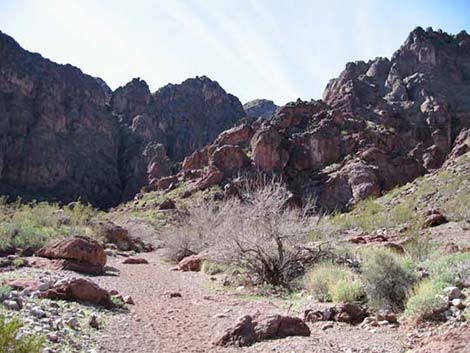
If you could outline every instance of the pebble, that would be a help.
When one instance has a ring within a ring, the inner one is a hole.
[[[98,318],[96,314],[94,313],[92,313],[89,318],[89,323],[90,327],[95,328],[93,329],[98,329],[100,325],[99,324]]]
[[[465,305],[462,300],[463,299],[458,298],[451,300],[451,304],[458,309],[461,310],[465,309],[466,306]]]
[[[46,335],[46,336],[48,340],[54,343],[57,343],[59,341],[59,337],[58,337],[57,333],[53,332],[51,332]]]
[[[135,303],[132,297],[130,296],[124,296],[123,299],[124,303],[132,305],[136,304]]]
[[[81,326],[80,325],[78,321],[75,317],[73,317],[71,318],[66,320],[65,323],[65,324],[73,329],[77,329]]]
[[[7,309],[14,310],[19,310],[21,309],[17,301],[13,300],[5,300],[3,303],[3,304]]]
[[[38,318],[42,318],[46,316],[46,314],[44,310],[40,307],[38,306],[31,308],[31,313],[34,317]]]

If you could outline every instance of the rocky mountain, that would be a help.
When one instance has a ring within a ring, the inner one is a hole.
[[[269,100],[263,99],[258,99],[245,103],[243,106],[247,116],[253,118],[257,118],[261,117],[265,118],[269,118],[273,116],[278,106],[274,104],[274,102]]]
[[[70,201],[81,197],[85,200],[105,206],[118,203],[121,195],[121,182],[117,166],[120,136],[117,122],[107,109],[105,92],[97,81],[71,65],[58,65],[37,54],[25,51],[10,37],[1,32],[0,37],[0,194],[14,197],[37,198],[47,197]]]
[[[409,36],[403,45],[390,59],[380,58],[367,62],[348,63],[339,77],[330,81],[321,100],[308,102],[298,101],[279,108],[270,120],[259,119],[224,132],[211,144],[196,152],[185,160],[182,171],[174,177],[153,183],[153,187],[160,188],[168,185],[168,179],[174,183],[186,181],[189,185],[186,195],[217,183],[235,183],[257,178],[260,172],[281,176],[298,198],[315,197],[322,208],[346,210],[359,200],[380,195],[387,190],[410,181],[441,166],[449,157],[461,154],[469,149],[467,138],[470,126],[470,36],[465,32],[454,35],[417,27]],[[243,178],[233,179],[241,173]]]
[[[15,197],[43,199],[52,199],[68,202],[78,198],[102,207],[109,207],[134,196],[150,179],[168,174],[174,162],[180,161],[188,154],[213,140],[220,132],[230,127],[245,115],[241,104],[236,97],[226,93],[217,83],[205,77],[190,79],[179,85],[168,85],[152,94],[144,81],[136,79],[112,92],[103,80],[86,75],[72,65],[58,65],[37,54],[26,51],[10,37],[0,31],[0,194]]]

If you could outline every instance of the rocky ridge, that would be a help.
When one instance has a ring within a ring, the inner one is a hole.
[[[112,92],[103,80],[86,75],[76,67],[56,64],[38,54],[25,51],[14,39],[0,32],[0,193],[14,198],[55,200],[68,203],[77,199],[105,208],[131,198],[151,179],[169,174],[174,163],[180,161],[188,154],[211,141],[222,131],[232,126],[245,115],[241,104],[236,97],[226,93],[216,82],[204,77],[189,79],[178,85],[167,85],[152,94],[144,80],[136,79]]]
[[[315,197],[322,208],[346,210],[360,200],[373,196],[378,196],[398,185],[402,185],[424,174],[441,167],[446,161],[468,150],[467,138],[470,125],[470,109],[468,97],[470,90],[470,36],[464,31],[456,35],[417,27],[409,36],[403,45],[390,59],[380,58],[367,62],[348,63],[344,71],[327,85],[322,100],[307,102],[299,100],[279,108],[272,118],[249,122],[221,133],[216,140],[185,159],[181,172],[172,178],[174,186],[183,180],[190,185],[185,195],[225,181],[226,185],[257,178],[260,172],[282,178],[299,198]],[[160,183],[154,182],[151,188],[159,188]]]

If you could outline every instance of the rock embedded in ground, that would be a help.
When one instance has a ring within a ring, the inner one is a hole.
[[[149,264],[149,263],[146,259],[142,258],[132,257],[128,257],[121,263],[126,264]]]
[[[446,287],[444,290],[444,292],[450,301],[455,300],[453,299],[458,299],[462,297],[462,293],[458,287],[450,286],[452,287]]]
[[[260,341],[283,338],[291,336],[309,336],[311,331],[302,319],[294,317],[275,315],[262,316],[254,318],[248,314],[238,319],[233,327],[228,328],[220,338],[213,343],[217,346],[237,346],[239,347],[248,346]]]
[[[367,311],[364,307],[359,304],[353,303],[344,303],[336,305],[336,306],[318,310],[309,309],[305,310],[304,315],[304,320],[307,322],[330,321],[335,321],[342,322],[355,325],[362,323],[367,316]]]
[[[81,278],[77,279],[72,279],[60,281],[60,283],[56,283],[52,288],[47,291],[41,293],[39,297],[43,298],[56,299],[81,302],[85,303],[101,305],[110,310],[113,306],[109,292],[101,288],[95,283],[89,280]]]
[[[169,199],[166,199],[157,207],[161,210],[171,210],[176,209],[176,204],[174,200],[167,198]]]
[[[182,259],[178,264],[178,268],[179,270],[184,272],[189,271],[197,272],[201,270],[202,262],[204,259],[204,257],[200,255],[191,255]]]

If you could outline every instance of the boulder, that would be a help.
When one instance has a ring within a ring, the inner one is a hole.
[[[423,224],[423,228],[428,228],[437,226],[443,224],[447,222],[447,219],[440,211],[436,210],[429,210],[427,214],[425,220]]]
[[[224,145],[217,148],[211,155],[209,164],[215,167],[222,172],[225,176],[229,176],[239,171],[244,167],[249,165],[250,161],[241,147],[233,145]]]
[[[290,336],[309,336],[311,332],[309,328],[302,319],[295,317],[276,315],[270,315],[256,320],[255,325],[255,331],[258,342],[259,341],[270,339],[284,338]]]
[[[234,326],[227,329],[224,333],[214,344],[218,346],[248,346],[260,341],[284,338],[290,336],[309,336],[311,331],[302,319],[294,317],[275,315],[264,316],[257,318],[247,315],[238,319]]]
[[[182,259],[178,264],[178,268],[179,270],[184,272],[189,271],[197,272],[201,270],[202,263],[204,259],[202,256],[198,255],[191,255]]]
[[[40,249],[36,252],[36,256],[52,259],[57,259],[66,260],[67,267],[76,271],[96,274],[102,272],[107,260],[105,252],[102,246],[96,241],[88,237],[80,236],[77,236],[59,241]]]
[[[266,172],[276,171],[278,172],[283,170],[287,164],[289,157],[288,151],[283,145],[283,141],[282,137],[274,127],[269,126],[267,127],[262,127],[256,132],[251,141],[251,148],[252,152],[251,157],[257,169]]]
[[[309,309],[304,312],[304,320],[309,322],[326,321],[333,321],[342,322],[355,325],[361,323],[368,315],[366,309],[359,304],[353,303],[343,303],[332,307],[320,310],[315,310]]]
[[[162,201],[158,207],[161,210],[171,210],[176,209],[176,204],[174,200],[167,198],[169,199],[165,199],[163,202]]]
[[[246,315],[238,319],[238,320],[233,327],[228,328],[220,338],[213,343],[217,346],[234,346],[238,347],[249,346],[257,342],[257,339],[255,331],[252,316]]]
[[[75,279],[59,281],[50,289],[40,294],[41,298],[55,299],[80,302],[90,304],[98,304],[110,310],[113,306],[110,295],[108,292],[100,287],[95,283],[89,280],[82,278],[77,278]]]
[[[218,146],[229,145],[244,145],[249,143],[254,133],[250,125],[246,124],[241,124],[223,132],[217,137],[214,144]]]

